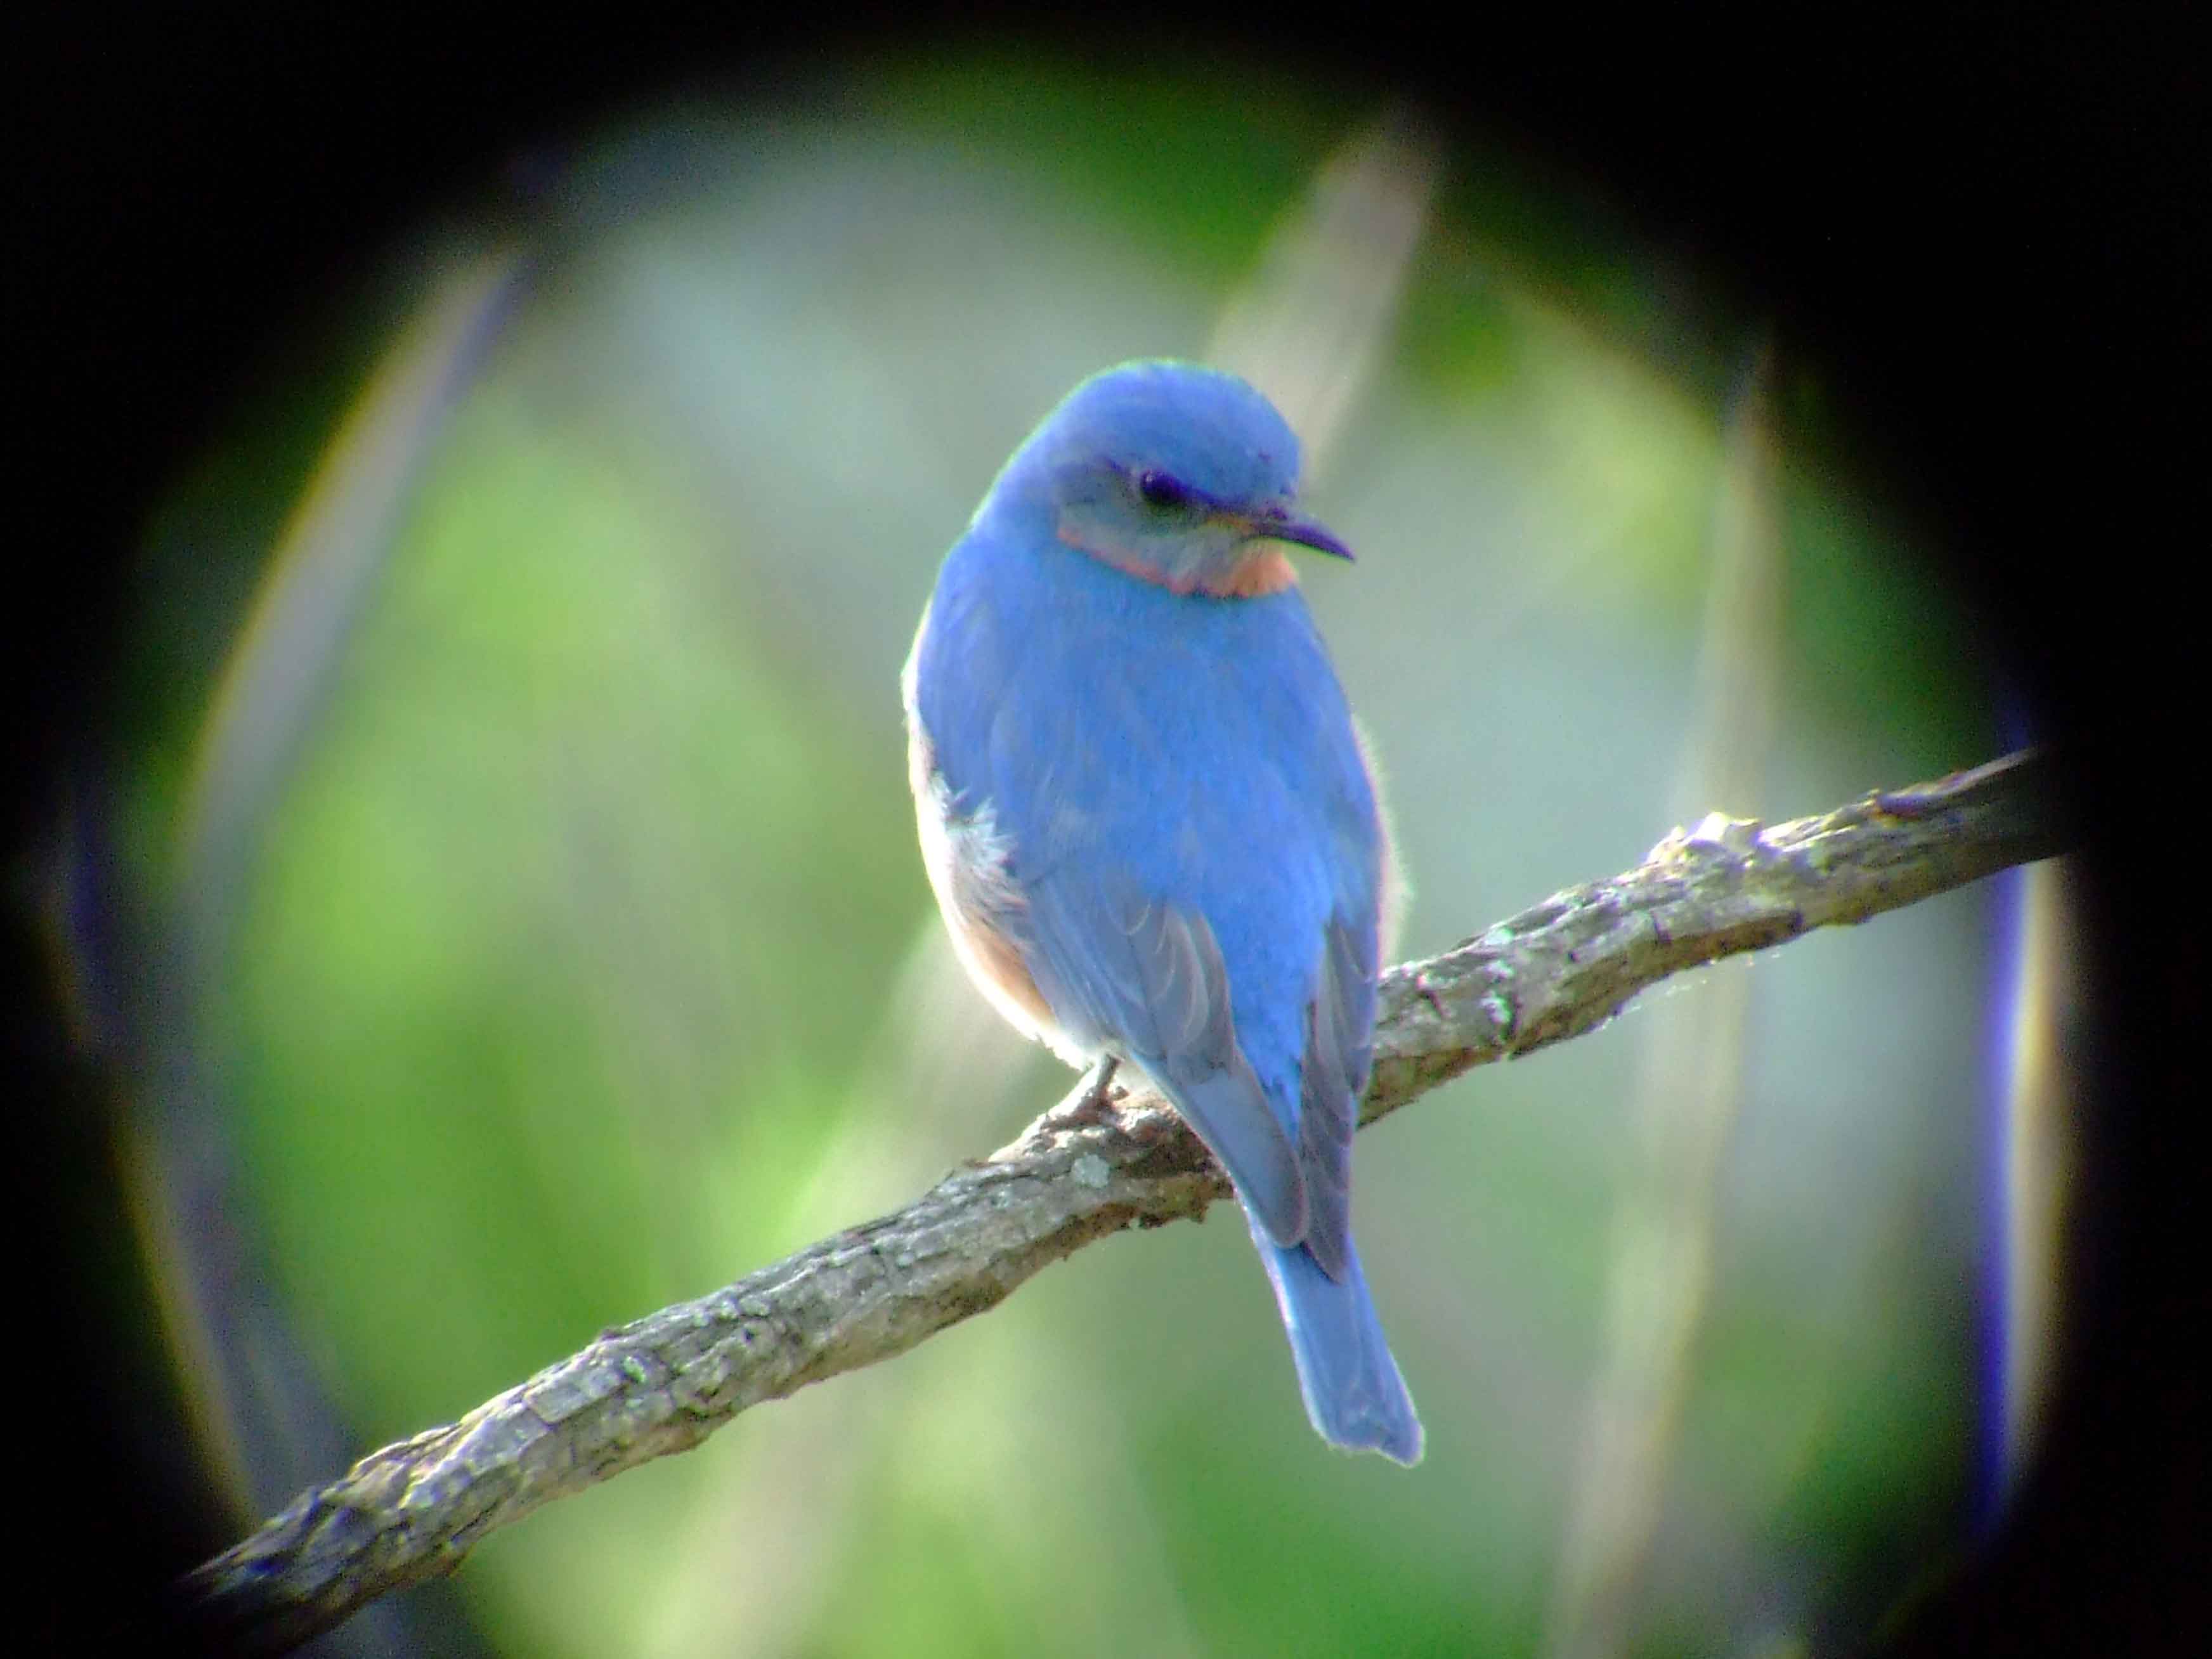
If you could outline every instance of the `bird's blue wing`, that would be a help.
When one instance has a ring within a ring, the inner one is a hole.
[[[1030,969],[1063,1024],[1131,1059],[1158,1083],[1228,1171],[1243,1200],[1267,1237],[1287,1246],[1308,1231],[1308,1200],[1300,1155],[1236,1040],[1228,978],[1217,941],[1205,918],[1143,893],[1126,872],[1063,863],[1024,883]]]
[[[1350,1259],[1349,1194],[1351,1153],[1358,1097],[1364,1088],[1371,1058],[1371,1018],[1363,1018],[1371,1006],[1370,975],[1362,972],[1355,930],[1339,915],[1328,925],[1319,985],[1307,1012],[1307,1038],[1300,1074],[1300,1103],[1296,1152],[1310,1206],[1305,1243],[1322,1268],[1332,1279],[1345,1279]]]

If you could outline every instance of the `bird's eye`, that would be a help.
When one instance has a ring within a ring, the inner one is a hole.
[[[1137,475],[1136,484],[1140,498],[1148,505],[1156,508],[1170,508],[1184,505],[1189,498],[1186,487],[1169,474],[1157,470],[1146,470]]]

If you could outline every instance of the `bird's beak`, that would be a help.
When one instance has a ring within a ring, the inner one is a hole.
[[[1317,522],[1294,516],[1280,507],[1274,507],[1238,519],[1248,539],[1284,542],[1350,562],[1355,558],[1352,551],[1340,539]]]

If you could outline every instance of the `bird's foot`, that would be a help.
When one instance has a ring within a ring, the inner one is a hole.
[[[1086,1086],[1064,1103],[1050,1110],[1040,1119],[1038,1127],[1049,1133],[1058,1133],[1081,1127],[1097,1126],[1105,1121],[1111,1100],[1112,1081],[1120,1063],[1115,1056],[1104,1056],[1091,1073]]]

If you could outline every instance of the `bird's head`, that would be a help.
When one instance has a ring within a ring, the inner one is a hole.
[[[1295,580],[1285,550],[1292,545],[1350,560],[1352,553],[1334,535],[1295,510],[1299,446],[1282,416],[1262,395],[1241,379],[1188,363],[1141,361],[1103,371],[1077,387],[1030,436],[994,488],[993,497],[1045,516],[1055,538],[1131,575],[1186,594],[1251,597],[1279,591]]]

